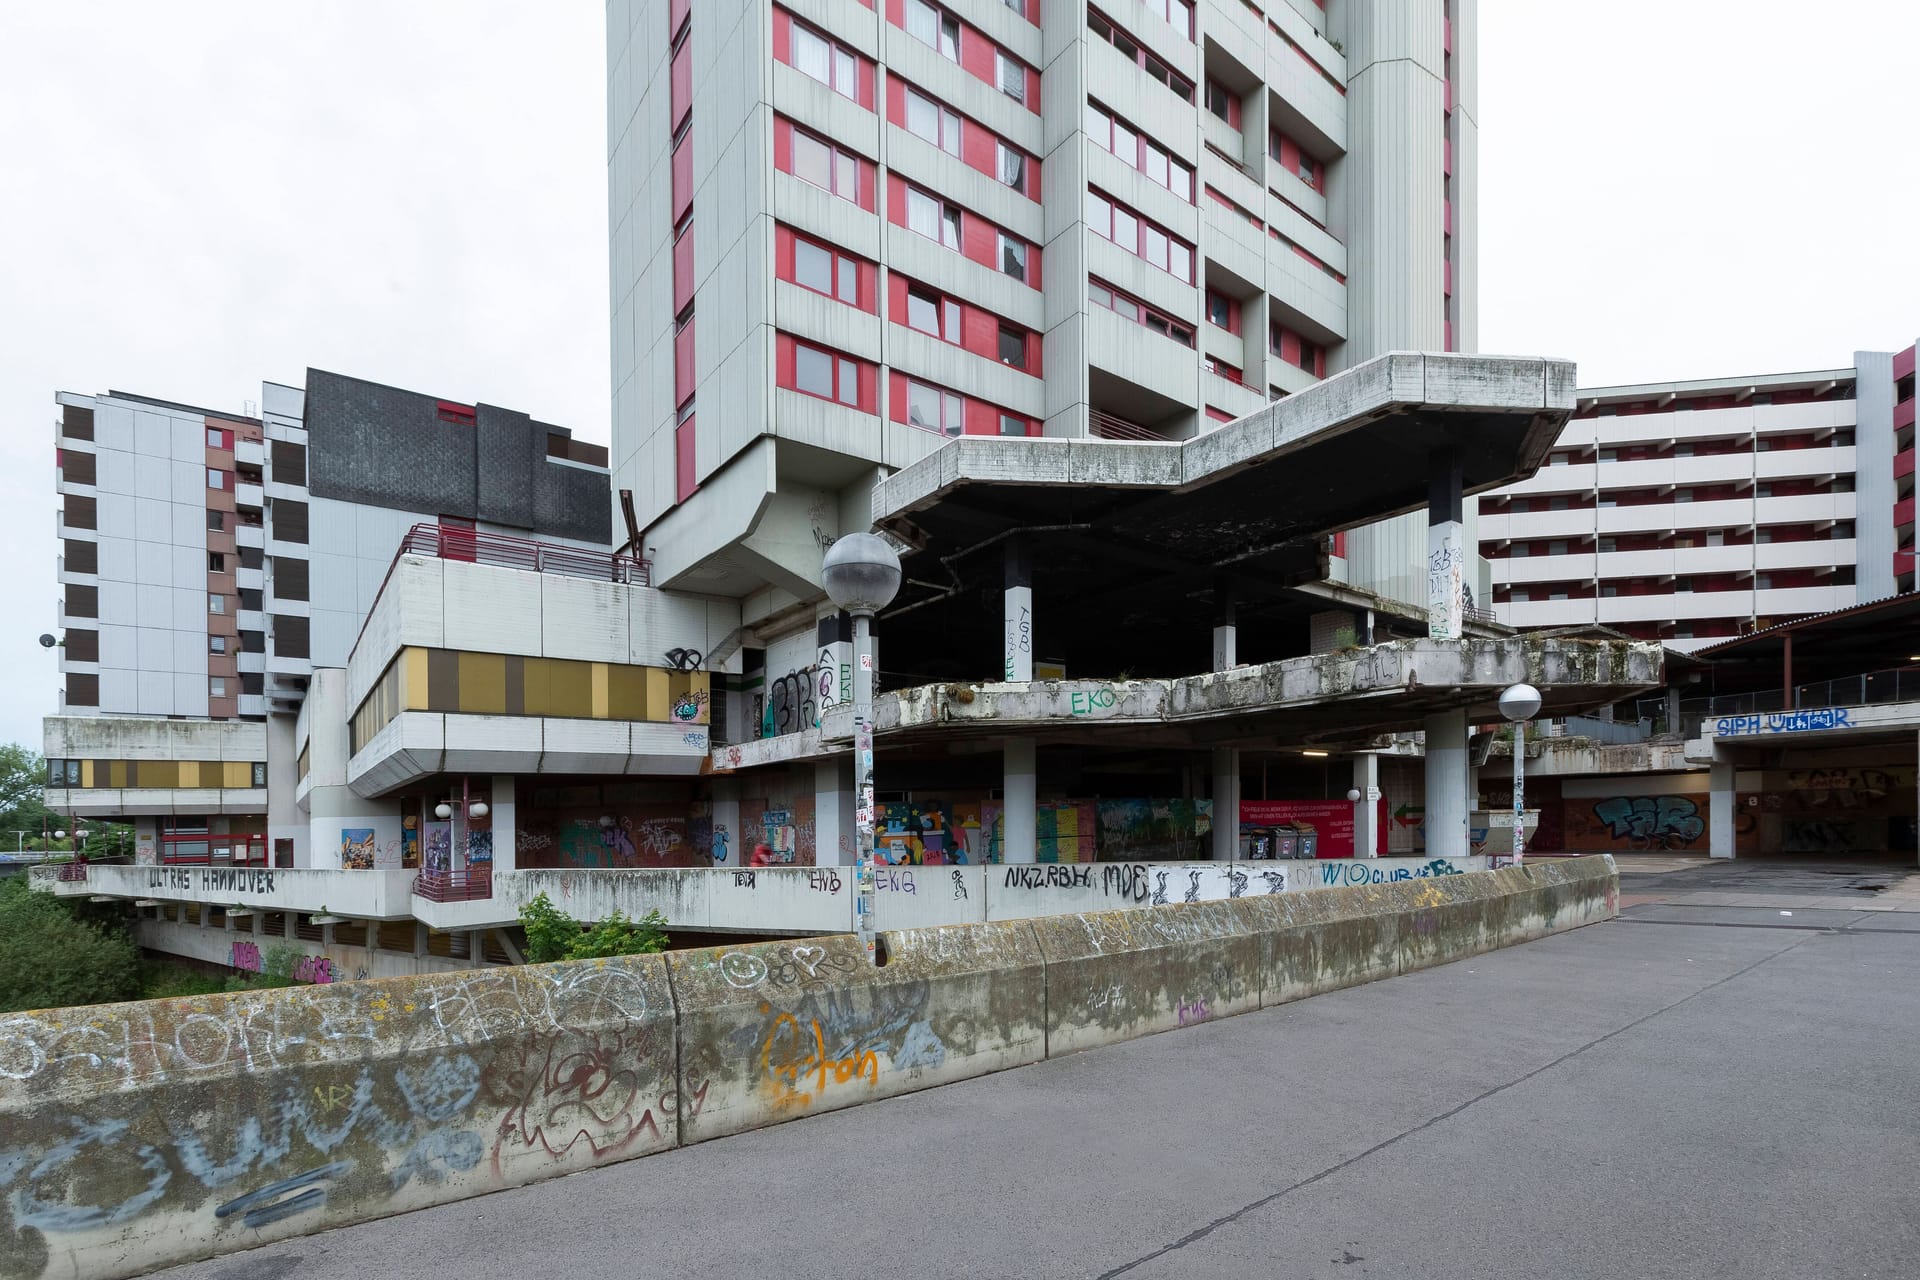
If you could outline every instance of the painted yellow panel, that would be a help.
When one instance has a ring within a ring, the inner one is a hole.
[[[645,672],[647,692],[644,719],[653,722],[669,721],[671,701],[670,682],[671,673],[661,668],[648,667],[640,669]]]
[[[591,718],[602,719],[607,718],[609,710],[609,675],[608,664],[594,661],[591,665]]]
[[[109,785],[114,788],[126,788],[129,784],[129,773],[128,762],[116,760],[108,762]]]
[[[179,765],[179,785],[183,788],[196,788],[202,786],[201,775],[201,763],[196,761],[181,761]]]
[[[426,710],[428,705],[428,657],[425,648],[410,647],[404,649],[397,664],[399,671],[398,707],[409,710]]]
[[[227,788],[248,788],[251,784],[251,768],[249,762],[239,761],[229,761],[222,764],[223,781],[222,785]]]
[[[569,718],[587,718],[592,715],[595,698],[595,682],[591,663],[572,660],[544,660],[549,686],[546,715]]]
[[[91,760],[81,760],[81,787],[90,788],[95,786],[94,776],[95,770],[95,762]]]
[[[505,655],[465,652],[458,654],[459,666],[459,708],[462,712],[480,714],[504,714],[506,709],[505,686]]]
[[[645,671],[641,668],[623,664],[612,666],[609,671],[609,717],[616,720],[631,721],[645,720],[647,693]]]

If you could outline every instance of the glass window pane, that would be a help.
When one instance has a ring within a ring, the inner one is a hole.
[[[838,280],[837,295],[842,301],[852,305],[859,305],[858,286],[858,264],[850,258],[839,257],[837,261],[838,265]]]
[[[1004,273],[1024,281],[1026,277],[1026,247],[1024,243],[1008,236],[1002,235],[1000,244],[1001,256],[1001,268]]]
[[[841,358],[839,362],[839,380],[838,397],[841,402],[850,405],[857,406],[859,401],[859,381],[857,365],[849,359]]]
[[[961,155],[961,141],[962,127],[960,117],[954,113],[943,109],[942,114],[941,144],[944,150],[957,157]]]
[[[908,92],[906,105],[907,126],[910,132],[937,144],[939,140],[939,110],[932,101],[916,93]]]
[[[941,21],[939,52],[953,61],[958,61],[959,26],[957,20],[944,16]]]
[[[1089,298],[1103,307],[1111,307],[1113,300],[1113,296],[1110,290],[1096,283],[1089,282]]]
[[[848,51],[835,47],[834,52],[834,86],[837,91],[850,98],[858,98],[858,68],[854,57]]]
[[[1177,161],[1172,161],[1171,166],[1169,187],[1176,194],[1190,203],[1194,200],[1194,174],[1192,169]]]
[[[1116,206],[1113,210],[1113,228],[1111,237],[1115,243],[1133,253],[1139,254],[1139,224],[1131,213]]]
[[[827,250],[810,242],[795,240],[795,277],[797,282],[807,287],[824,293],[832,291],[832,277],[833,255]]]
[[[1025,420],[1012,415],[1002,414],[1000,418],[1000,434],[1004,436],[1025,436],[1027,432],[1027,424]]]
[[[926,193],[909,189],[907,200],[909,229],[930,238],[939,239],[939,207]]]
[[[1171,245],[1169,255],[1169,271],[1183,282],[1191,283],[1193,278],[1193,252],[1191,248],[1176,243]]]
[[[834,189],[837,194],[847,199],[857,201],[859,196],[859,170],[856,158],[847,153],[835,153],[835,180]]]
[[[1168,184],[1168,155],[1156,146],[1149,145],[1144,151],[1145,172],[1150,179],[1163,186]]]
[[[827,41],[814,32],[796,25],[792,29],[792,53],[795,67],[803,73],[824,83],[830,80],[831,47]]]
[[[1144,258],[1153,265],[1167,267],[1168,239],[1164,233],[1148,224],[1145,229]]]
[[[1084,127],[1092,144],[1103,149],[1110,149],[1112,144],[1111,133],[1111,122],[1103,110],[1089,102],[1086,107]]]
[[[1110,204],[1103,198],[1090,190],[1087,194],[1086,207],[1086,218],[1090,231],[1107,238],[1112,237],[1112,210]]]
[[[1131,167],[1138,167],[1138,136],[1127,126],[1116,119],[1113,124],[1113,137],[1112,150],[1115,155]]]
[[[939,12],[924,0],[906,0],[905,17],[908,32],[916,38],[931,46],[937,45],[940,20]]]
[[[998,153],[999,177],[1002,182],[1015,190],[1024,191],[1024,155],[1004,144],[1000,144]]]
[[[929,334],[938,335],[938,302],[934,297],[910,289],[908,296],[908,312],[907,319],[909,326]]]
[[[792,163],[795,176],[824,188],[831,189],[833,152],[825,143],[809,135],[795,131],[792,140]]]
[[[1113,298],[1113,308],[1117,313],[1138,324],[1141,318],[1141,308],[1131,300],[1116,294]]]
[[[999,86],[1004,93],[1018,101],[1024,102],[1026,83],[1025,69],[1021,64],[1002,53],[996,53],[998,81]]]
[[[958,249],[961,245],[961,216],[958,208],[942,207],[942,242],[949,248]]]
[[[940,410],[941,396],[937,389],[916,382],[908,381],[908,421],[910,425],[937,432],[940,428]]]
[[[948,436],[961,434],[963,427],[963,410],[961,397],[951,392],[944,394],[944,410],[943,429]]]
[[[943,303],[943,335],[948,341],[959,342],[961,337],[961,309],[957,302],[949,300]]]
[[[1002,362],[1017,369],[1025,369],[1027,365],[1025,333],[1018,330],[1011,330],[1003,326],[998,331],[998,353]]]
[[[795,376],[797,390],[832,399],[834,392],[833,357],[820,349],[796,345],[796,357]]]

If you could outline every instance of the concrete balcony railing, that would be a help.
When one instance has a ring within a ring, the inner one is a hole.
[[[413,871],[245,867],[213,865],[94,865],[87,868],[86,888],[89,894],[216,906],[321,913],[365,919],[401,919],[413,917]]]

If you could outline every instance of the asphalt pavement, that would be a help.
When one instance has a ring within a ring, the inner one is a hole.
[[[1321,1278],[1914,1277],[1920,1262],[1920,915],[1880,907],[1915,897],[1906,868],[1808,868],[1624,862],[1622,919],[1413,975],[561,1179],[158,1273],[179,1280],[418,1280],[419,1275],[673,1277],[1317,1277]],[[1714,902],[1725,894],[1767,896],[1767,905]]]

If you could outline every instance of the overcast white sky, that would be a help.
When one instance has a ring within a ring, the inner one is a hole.
[[[604,11],[589,0],[308,0],[0,2],[0,510],[8,517],[0,578],[0,740],[40,745],[39,719],[56,707],[56,662],[35,640],[54,626],[53,392],[116,389],[233,411],[258,398],[262,379],[299,383],[308,365],[521,411],[608,440]],[[1920,111],[1920,5],[1890,0],[1617,0],[1610,4],[1482,0],[1482,349],[1575,357],[1583,385],[1847,365],[1854,350],[1903,347],[1915,335],[1920,257],[1911,225],[1920,190],[1906,140]]]

